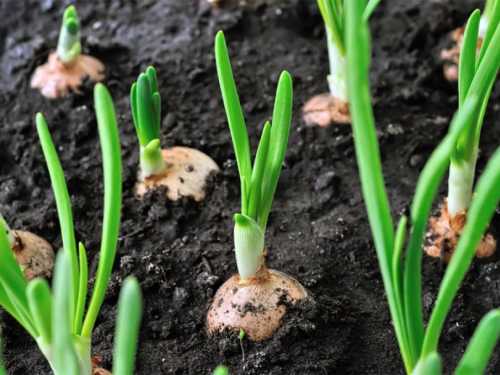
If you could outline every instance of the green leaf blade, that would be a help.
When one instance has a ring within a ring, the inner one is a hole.
[[[455,375],[482,374],[485,372],[488,362],[499,338],[500,332],[500,310],[493,310],[486,315],[480,322],[455,372]]]
[[[216,37],[215,44],[215,54],[217,70],[221,91],[226,112],[237,161],[240,178],[245,185],[244,191],[249,192],[252,170],[249,141],[244,118],[233,76],[225,39],[222,31],[219,31]],[[247,214],[247,201],[242,197],[242,214]]]
[[[118,312],[115,337],[115,347],[113,363],[113,374],[128,375],[133,375],[134,363],[138,340],[141,312],[142,314],[142,295],[138,281],[133,277],[128,277],[124,282],[120,292],[118,307]]]
[[[86,251],[84,245],[80,242],[79,247],[80,274],[79,277],[78,301],[74,324],[75,324],[74,332],[80,336],[82,328],[83,323],[83,319],[86,303],[86,299],[88,287],[88,265]]]
[[[264,175],[264,184],[261,196],[261,204],[259,209],[258,224],[265,230],[269,214],[276,190],[286,152],[290,130],[291,123],[293,96],[293,92],[292,79],[288,72],[284,71],[281,75],[278,84],[271,127],[270,143]]]
[[[491,218],[500,199],[500,189],[495,188],[500,185],[500,149],[498,149],[490,159],[482,175],[477,182],[476,194],[471,204],[467,217],[467,222],[461,235],[460,239],[449,264],[440,287],[435,307],[432,313],[426,333],[422,353],[424,356],[437,349],[438,340],[447,314],[450,308],[459,286],[465,276],[469,265],[472,260],[477,246]]]
[[[52,302],[52,327],[54,328],[52,333],[54,354],[53,365],[55,372],[59,374],[79,374],[78,359],[73,345],[71,332],[72,328],[72,314],[71,310],[72,296],[71,286],[67,282],[71,273],[68,256],[63,250],[57,253],[53,283],[54,292]]]
[[[254,164],[250,185],[251,189],[248,200],[248,216],[256,220],[257,220],[258,209],[260,201],[266,163],[268,154],[271,135],[271,126],[269,122],[266,122],[261,137]]]
[[[94,89],[94,96],[99,135],[101,144],[103,164],[104,184],[104,205],[101,247],[96,279],[86,318],[83,325],[82,336],[90,339],[92,331],[104,298],[115,258],[117,246],[121,212],[122,190],[122,169],[120,143],[113,101],[105,85],[97,84]]]
[[[478,33],[480,14],[479,10],[475,10],[470,16],[465,30],[460,53],[460,58],[458,67],[459,71],[459,107],[462,107],[464,103],[475,74]]]
[[[55,198],[61,231],[63,246],[64,251],[68,254],[71,270],[69,278],[72,290],[71,296],[72,298],[71,306],[72,316],[74,316],[77,304],[78,289],[79,269],[78,264],[72,212],[70,199],[62,167],[60,162],[47,125],[42,114],[40,112],[36,117],[36,121],[38,134],[49,173]]]
[[[157,119],[153,102],[152,93],[149,80],[147,75],[143,73],[139,77],[137,83],[137,113],[140,126],[141,138],[145,144],[141,144],[144,148],[151,140],[160,138],[156,119]]]
[[[41,338],[46,344],[50,344],[52,341],[52,297],[48,283],[45,279],[34,279],[28,284],[27,291],[27,295],[30,308],[33,318],[39,332]]]
[[[436,195],[441,181],[450,163],[450,158],[454,151],[457,140],[473,119],[477,102],[476,98],[469,98],[461,110],[457,113],[452,121],[449,132],[432,154],[423,169],[418,180],[411,208],[412,229],[406,255],[406,260],[404,276],[404,288],[406,321],[408,325],[408,331],[411,336],[412,350],[417,357],[420,353],[423,341],[424,333],[422,309],[421,273],[422,246],[428,219],[432,206],[433,200]]]

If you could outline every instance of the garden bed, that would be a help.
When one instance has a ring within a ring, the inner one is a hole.
[[[111,368],[115,315],[119,288],[126,275],[137,275],[145,297],[136,370],[137,374],[209,374],[219,364],[227,364],[232,374],[403,374],[404,370],[391,321],[364,206],[350,127],[345,125],[322,128],[305,127],[300,109],[311,96],[327,91],[328,65],[323,23],[315,1],[251,1],[245,7],[214,10],[198,0],[124,1],[76,1],[82,25],[84,49],[107,65],[105,82],[115,101],[122,146],[124,183],[121,235],[111,281],[93,336],[93,355],[102,357],[101,366]],[[0,2],[0,59],[0,208],[13,228],[29,230],[44,237],[58,249],[61,245],[59,226],[51,185],[34,124],[36,112],[45,114],[65,172],[72,201],[77,239],[87,246],[91,277],[95,274],[101,235],[102,189],[101,155],[90,84],[83,85],[83,94],[49,102],[28,86],[32,72],[56,46],[63,3],[48,1]],[[205,332],[205,316],[216,289],[236,271],[232,237],[233,217],[239,206],[239,178],[216,73],[213,48],[215,33],[221,28],[225,33],[254,151],[264,122],[270,118],[279,74],[286,68],[294,80],[294,111],[288,151],[269,221],[267,239],[268,265],[295,277],[314,295],[315,303],[307,302],[290,309],[282,328],[270,339],[256,344],[244,339],[245,362],[237,335],[228,333],[210,339]],[[370,75],[386,183],[395,218],[408,209],[420,170],[435,146],[445,134],[457,104],[457,89],[443,78],[439,50],[447,43],[447,32],[463,24],[474,7],[474,2],[382,2],[371,19],[373,59]],[[160,190],[139,200],[134,194],[139,152],[129,104],[129,87],[149,64],[156,66],[163,102],[162,145],[195,147],[211,156],[222,169],[209,182],[206,199],[199,203],[187,198],[171,203]],[[498,255],[473,263],[444,328],[440,348],[447,373],[456,364],[481,316],[500,305],[500,261]],[[4,362],[10,374],[49,374],[51,369],[31,338],[13,318],[2,312]],[[478,167],[479,174],[500,141],[498,90],[495,86],[483,129]],[[434,303],[444,268],[440,261],[424,256],[423,308],[427,315]],[[494,352],[487,373],[500,373],[500,355]],[[496,215],[490,228],[500,234],[500,221]],[[446,193],[443,185],[435,209]]]

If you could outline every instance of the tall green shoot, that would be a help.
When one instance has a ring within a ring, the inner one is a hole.
[[[236,258],[240,275],[242,279],[252,276],[259,267],[264,249],[265,232],[269,214],[285,155],[290,129],[293,91],[291,77],[286,71],[282,73],[278,85],[272,120],[272,125],[268,121],[264,126],[260,142],[253,165],[251,161],[249,141],[246,127],[233,76],[223,32],[219,32],[216,37],[215,50],[217,69],[222,95],[232,137],[238,166],[241,184],[241,213],[235,215],[235,226],[234,230]]]
[[[495,153],[478,183],[477,195],[472,203],[467,224],[445,275],[431,319],[424,336],[421,297],[421,249],[427,220],[437,189],[460,138],[468,129],[482,107],[484,92],[488,87],[487,71],[481,73],[473,91],[476,95],[469,94],[452,122],[449,133],[433,153],[424,168],[418,182],[410,214],[411,230],[406,230],[407,217],[403,216],[395,233],[383,177],[368,80],[368,71],[370,63],[370,39],[367,23],[363,17],[364,1],[348,1],[346,5],[346,37],[348,68],[349,97],[355,146],[364,197],[389,306],[401,352],[407,373],[423,373],[421,369],[432,369],[428,373],[440,373],[440,360],[436,356],[438,339],[448,310],[470,262],[482,234],[500,198],[500,190],[493,188],[500,183],[500,150]],[[488,342],[496,341],[499,335],[495,329],[496,319],[485,319],[492,332]],[[497,57],[487,53],[490,69],[497,72]],[[407,232],[409,236],[405,262],[402,261],[402,251]],[[484,350],[478,363],[487,361],[491,352]],[[470,341],[474,351],[479,339]],[[484,330],[481,325],[478,329],[479,336]]]

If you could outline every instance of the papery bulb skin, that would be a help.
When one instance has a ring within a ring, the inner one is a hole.
[[[52,274],[54,266],[55,256],[52,246],[46,241],[40,237],[30,232],[17,230],[12,230],[13,233],[17,240],[12,249],[17,262],[23,269],[23,273],[27,280],[29,281],[36,277],[49,278]]]
[[[430,256],[435,257],[442,258],[445,263],[449,262],[460,237],[463,231],[467,219],[467,215],[466,211],[459,212],[453,217],[449,215],[446,199],[441,208],[439,216],[432,216],[429,220],[429,229],[426,235],[424,247],[425,252]],[[495,251],[497,242],[494,236],[490,233],[486,233],[482,237],[480,242],[476,249],[475,254],[476,258],[484,258],[492,255]]]
[[[93,57],[85,55],[78,56],[75,60],[68,63],[63,63],[60,59],[57,51],[50,54],[47,63],[37,68],[34,73],[31,80],[31,87],[39,89],[42,95],[49,99],[55,99],[66,96],[69,90],[78,94],[80,93],[79,88],[82,84],[85,77],[94,82],[99,82],[103,80],[105,67],[99,60]]]
[[[218,165],[207,155],[202,152],[195,149],[184,147],[175,147],[167,149],[160,150],[167,167],[165,170],[157,174],[144,177],[139,170],[139,181],[136,185],[136,192],[138,196],[142,196],[151,190],[158,186],[167,186],[167,196],[170,200],[175,201],[183,197],[191,197],[198,202],[205,198],[205,188],[207,180],[211,172],[220,170]]]
[[[286,313],[286,305],[294,305],[300,300],[307,297],[308,293],[300,283],[291,277],[279,271],[268,269],[258,269],[255,275],[245,280],[241,280],[239,274],[234,275],[221,286],[215,296],[207,316],[207,328],[209,334],[223,331],[227,328],[239,333],[243,329],[247,338],[253,341],[259,341],[271,337],[281,325],[283,317]]]

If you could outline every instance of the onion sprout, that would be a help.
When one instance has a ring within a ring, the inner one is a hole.
[[[81,53],[81,41],[80,26],[76,10],[74,6],[70,6],[65,9],[57,48],[60,60],[65,63],[71,62],[79,57]]]
[[[53,292],[51,293],[47,281],[43,279],[35,279],[28,284],[16,263],[4,231],[0,231],[0,256],[3,260],[0,264],[0,303],[27,331],[34,338],[56,374],[65,374],[76,373],[87,375],[92,373],[90,357],[91,336],[109,281],[117,246],[121,207],[122,175],[120,147],[117,124],[112,99],[105,86],[97,83],[94,90],[97,122],[101,142],[104,174],[104,209],[101,248],[95,283],[90,302],[85,313],[88,278],[87,258],[84,246],[80,245],[77,253],[69,195],[65,181],[64,174],[46,123],[42,115],[37,115],[37,129],[49,171],[54,192],[62,234],[63,250],[59,252],[55,269]],[[123,330],[123,323],[119,323]]]
[[[485,5],[484,10],[481,16],[480,21],[478,33],[479,38],[484,39],[492,17],[494,6],[494,4],[496,0],[486,0],[486,4]]]
[[[344,4],[344,0],[317,0],[320,11],[325,25],[327,40],[327,44],[330,67],[330,73],[327,78],[329,89],[331,96],[346,102],[348,98],[347,89],[346,59],[345,30],[343,10]],[[381,0],[370,0],[365,9],[364,14],[365,19],[369,18],[380,1]]]
[[[487,103],[493,86],[500,63],[500,57],[497,52],[500,45],[500,33],[496,33],[500,19],[500,2],[496,2],[492,9],[491,21],[476,62],[476,56],[478,33],[480,22],[480,13],[477,9],[470,17],[465,30],[459,62],[459,108],[463,107],[467,97],[478,97],[478,102],[475,117],[464,130],[456,145],[456,150],[451,157],[448,185],[448,197],[447,201],[448,209],[451,219],[459,213],[465,211],[470,207],[480,134]],[[488,6],[492,8],[492,1]]]
[[[466,225],[444,276],[428,326],[424,332],[422,308],[421,273],[422,244],[427,221],[434,197],[459,139],[478,116],[483,107],[484,96],[468,95],[451,124],[449,133],[435,150],[426,164],[419,179],[411,207],[408,245],[403,264],[403,249],[407,235],[407,218],[403,215],[395,232],[384,181],[371,101],[368,78],[370,42],[368,25],[363,16],[364,3],[360,1],[348,1],[346,5],[346,40],[347,50],[349,95],[356,154],[360,172],[362,188],[379,263],[396,334],[407,373],[425,373],[420,370],[430,368],[436,373],[440,373],[440,366],[436,357],[438,340],[447,314],[461,282],[474,255],[475,250],[500,198],[500,148],[491,158],[483,174],[477,183],[476,196],[471,204]],[[480,373],[492,350],[481,350],[481,344],[489,348],[498,340],[499,311],[494,311],[486,316],[478,328],[458,369],[474,366],[474,373]],[[476,81],[473,93],[483,93],[489,82],[483,67],[480,81]],[[485,57],[490,65],[488,73],[495,74],[497,68],[496,61],[500,59],[489,50]],[[500,33],[500,29],[494,35],[492,44],[496,46]]]
[[[259,268],[264,250],[265,234],[268,218],[285,155],[290,129],[292,105],[292,83],[290,75],[285,71],[281,74],[277,90],[272,123],[267,122],[264,127],[254,163],[252,168],[248,135],[232,72],[223,32],[217,33],[215,49],[217,71],[236,156],[241,184],[241,213],[235,215],[235,225],[234,232],[236,257],[238,269],[242,280],[251,277]]]
[[[229,371],[227,367],[223,365],[220,365],[213,371],[213,375],[229,375]]]
[[[140,146],[140,161],[142,177],[144,178],[164,171],[167,167],[162,155],[160,144],[161,106],[161,98],[158,89],[156,72],[154,68],[150,66],[145,73],[141,73],[136,83],[132,85],[130,97],[133,118]]]

